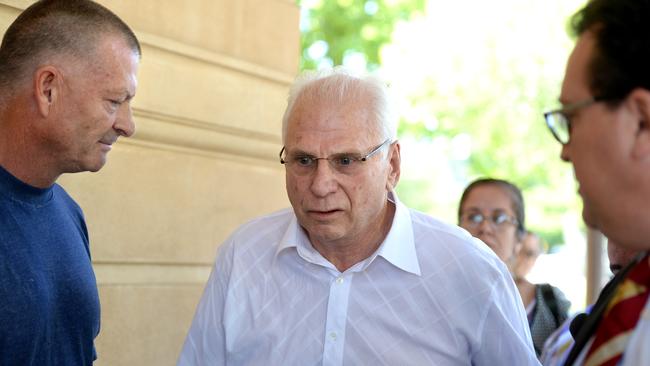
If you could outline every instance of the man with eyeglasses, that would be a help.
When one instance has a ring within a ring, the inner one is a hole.
[[[554,136],[562,145],[561,159],[572,163],[583,201],[583,218],[588,226],[598,229],[620,246],[633,250],[647,251],[650,246],[650,0],[592,0],[573,17],[572,28],[579,38],[568,61],[560,99],[564,107],[545,114],[547,124]],[[650,259],[646,255],[633,261],[631,265],[620,271],[603,291],[589,316],[576,330],[576,344],[568,358],[566,365],[650,365],[650,304],[647,300],[650,287]]]
[[[358,77],[338,68],[302,75],[292,87],[283,122],[283,143],[279,158],[286,171],[286,188],[292,208],[254,220],[237,230],[222,246],[179,359],[179,365],[486,365],[537,365],[523,307],[507,269],[484,245],[464,231],[407,208],[398,199],[393,190],[400,176],[400,146],[396,139],[397,122],[385,84],[372,77]]]

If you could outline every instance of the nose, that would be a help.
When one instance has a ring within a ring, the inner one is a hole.
[[[562,147],[560,155],[561,159],[566,162],[571,162],[570,158],[569,149],[570,151],[569,143],[565,143],[567,144],[563,144]]]
[[[121,136],[126,137],[131,137],[135,132],[135,124],[133,120],[132,111],[131,107],[129,103],[124,103],[120,108],[118,115],[113,126],[114,130]]]
[[[338,184],[336,180],[335,173],[327,160],[322,159],[316,161],[316,166],[312,176],[312,180],[310,188],[314,195],[318,197],[324,197],[336,191]]]
[[[485,218],[477,227],[477,231],[479,235],[485,233],[491,233],[494,231],[494,227],[490,219],[489,218]]]

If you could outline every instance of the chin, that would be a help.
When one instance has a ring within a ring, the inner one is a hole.
[[[97,161],[87,162],[83,164],[81,164],[81,168],[77,171],[80,172],[97,172],[102,169],[106,162],[106,158],[104,158]]]
[[[329,242],[337,240],[344,236],[340,231],[333,227],[329,227],[329,225],[315,225],[310,225],[304,229],[309,233],[309,237],[315,239],[320,242]]]

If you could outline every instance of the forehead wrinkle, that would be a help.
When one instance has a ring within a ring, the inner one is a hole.
[[[297,98],[292,110],[292,115],[289,121],[288,130],[296,121],[296,116],[300,116],[300,123],[314,123],[318,121],[318,129],[322,129],[323,132],[340,129],[336,127],[337,121],[344,121],[346,116],[355,115],[354,121],[358,128],[363,129],[371,133],[375,133],[380,134],[378,123],[372,120],[376,117],[372,109],[374,108],[373,100],[372,96],[366,94],[361,85],[350,85],[337,93],[328,93],[327,87],[318,82],[315,82],[305,87],[303,91]],[[343,126],[340,128],[345,128],[349,126]],[[303,118],[306,114],[307,118]]]
[[[359,149],[372,147],[369,145],[382,143],[373,141],[369,133],[365,133],[363,127],[355,121],[366,117],[358,118],[353,114],[347,114],[342,111],[328,111],[321,108],[317,108],[306,113],[298,115],[290,123],[287,135],[287,141],[289,145],[300,144],[305,140],[311,144],[334,146],[339,145],[338,143],[348,144]]]

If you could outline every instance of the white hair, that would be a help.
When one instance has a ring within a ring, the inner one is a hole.
[[[370,106],[374,115],[373,119],[377,124],[375,131],[379,132],[383,140],[388,139],[392,141],[396,140],[398,120],[389,90],[385,82],[376,76],[368,75],[355,76],[351,71],[339,66],[334,68],[330,68],[317,71],[307,71],[300,74],[296,79],[290,89],[287,106],[283,117],[282,140],[284,145],[287,135],[288,123],[297,100],[301,98],[301,103],[322,100],[332,101],[341,103],[350,100],[366,98],[370,101]]]

